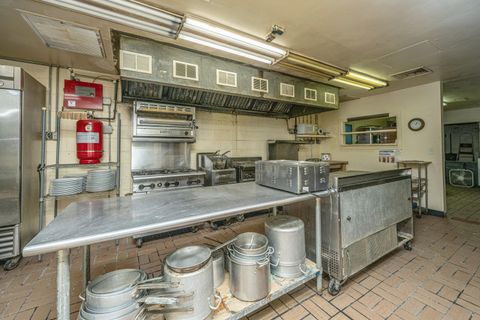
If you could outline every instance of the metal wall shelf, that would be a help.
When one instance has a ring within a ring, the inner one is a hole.
[[[89,192],[87,191],[75,194],[69,195],[53,196],[55,195],[46,194],[45,196],[46,200],[47,198],[52,199],[70,199],[84,195],[100,196],[105,195],[109,195],[113,192],[116,192],[118,188],[116,188],[111,190],[105,191],[93,192]]]
[[[108,166],[109,167],[113,166],[117,166],[117,162],[101,162],[103,163],[93,164],[86,164],[72,163],[58,164],[54,164],[46,165],[45,167],[46,169],[55,168],[78,168],[91,169],[99,167],[104,167]]]

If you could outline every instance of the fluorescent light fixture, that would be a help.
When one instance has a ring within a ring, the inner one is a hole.
[[[280,62],[285,62],[296,65],[303,68],[313,70],[331,76],[329,77],[335,76],[339,76],[345,73],[343,69],[324,63],[314,59],[294,53],[291,53]]]
[[[368,90],[374,89],[376,87],[366,84],[355,81],[343,77],[339,77],[337,78],[333,78],[332,81],[334,81],[356,87]]]
[[[249,59],[268,64],[272,64],[273,61],[267,57],[258,55],[238,48],[232,47],[222,43],[215,42],[209,39],[204,38],[194,35],[187,34],[182,31],[178,38],[208,47],[218,50],[226,52],[232,54],[244,57]]]
[[[88,3],[78,0],[41,0],[42,2],[50,4],[105,20],[128,26],[137,29],[168,37],[175,38],[182,23],[182,16],[134,1],[126,0],[92,0]],[[113,10],[124,11],[121,13]]]
[[[376,87],[383,87],[388,85],[387,81],[380,80],[364,74],[349,70],[347,74],[344,76],[350,79],[365,83]]]
[[[310,68],[306,68],[301,66],[289,63],[284,60],[282,60],[274,64],[277,66],[280,66],[288,69],[294,71],[296,71],[303,74],[307,74],[316,77],[318,77],[324,80],[328,80],[332,78],[332,76],[323,72],[318,71]]]
[[[191,17],[187,17],[184,23],[182,30],[186,30],[192,33],[200,34],[205,37],[220,40],[224,43],[246,48],[250,51],[256,51],[272,58],[280,58],[286,55],[287,51],[283,49],[253,38],[242,35],[208,23]]]

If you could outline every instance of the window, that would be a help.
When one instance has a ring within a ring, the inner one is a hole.
[[[350,118],[343,123],[343,130],[342,134],[344,137],[343,145],[391,145],[397,143],[397,120],[395,116],[391,116],[388,114],[382,114],[380,115],[374,115],[362,117]]]

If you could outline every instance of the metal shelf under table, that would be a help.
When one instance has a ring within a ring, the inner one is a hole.
[[[271,288],[270,294],[265,298],[258,301],[250,302],[242,301],[232,296],[230,292],[229,273],[225,271],[225,279],[221,286],[216,290],[222,298],[222,304],[219,310],[215,311],[213,318],[213,320],[238,320],[258,310],[274,300],[280,297],[301,285],[317,277],[321,272],[316,266],[314,262],[306,258],[306,264],[307,270],[304,275],[293,279],[285,279],[276,277],[272,275]]]

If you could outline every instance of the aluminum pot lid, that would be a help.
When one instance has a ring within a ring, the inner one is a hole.
[[[302,220],[296,217],[294,217],[286,215],[278,215],[280,216],[276,216],[272,217],[265,221],[265,227],[268,228],[281,231],[297,231],[300,229],[304,229],[304,224]]]
[[[166,258],[165,262],[168,268],[174,271],[183,273],[188,272],[192,272],[197,270],[201,268],[206,264],[207,264],[211,257],[211,250],[205,246],[196,245],[194,246],[190,246],[184,247],[175,251]]]
[[[137,283],[145,279],[146,275],[144,271],[137,269],[123,269],[110,272],[98,277],[93,281],[89,284],[87,290],[94,294],[108,294],[120,292],[128,288],[132,287]]]

